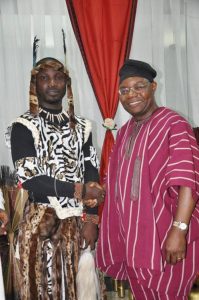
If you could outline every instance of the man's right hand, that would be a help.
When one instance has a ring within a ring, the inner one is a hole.
[[[83,200],[84,204],[90,207],[94,207],[100,204],[104,201],[105,194],[105,190],[96,182],[89,182],[85,184],[85,190],[86,188],[85,194],[83,198]]]

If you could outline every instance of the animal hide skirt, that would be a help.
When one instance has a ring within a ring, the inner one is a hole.
[[[54,210],[46,205],[31,203],[26,206],[23,219],[19,227],[18,243],[19,257],[20,259],[18,260],[20,272],[19,285],[20,300],[49,300],[53,299],[60,300],[77,300],[75,283],[80,252],[80,233],[82,225],[81,218],[73,217],[62,220],[58,219]]]

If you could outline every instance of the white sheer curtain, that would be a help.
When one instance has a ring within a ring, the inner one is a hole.
[[[40,39],[38,53],[38,60],[46,56],[52,56],[64,62],[64,58],[62,32],[62,27],[66,32],[67,55],[67,64],[72,78],[72,82],[75,101],[75,112],[93,121],[94,142],[97,147],[99,152],[103,140],[104,128],[101,126],[102,122],[96,101],[83,62],[73,31],[68,15],[65,0],[57,0],[55,5],[55,0],[0,0],[0,91],[0,145],[1,149],[0,164],[7,164],[12,167],[10,152],[5,145],[4,138],[4,133],[8,124],[27,109],[29,104],[28,99],[30,75],[30,71],[32,67],[32,44],[35,34]]]
[[[199,0],[139,0],[137,12],[132,50],[130,56],[133,58],[147,61],[154,66],[158,73],[157,79],[158,85],[158,90],[156,95],[156,99],[159,105],[167,106],[177,111],[186,117],[193,126],[199,126],[199,62],[198,58],[199,48],[199,40],[198,36],[199,24]]]
[[[64,28],[66,34],[67,52],[67,63],[72,79],[76,113],[86,117],[93,122],[94,141],[99,154],[103,142],[104,134],[103,121],[99,112],[96,100],[94,96],[68,16],[65,0],[0,0],[0,148],[1,152],[0,159],[0,164],[8,164],[12,167],[9,151],[5,146],[4,133],[7,126],[10,122],[28,108],[28,94],[30,75],[30,71],[32,67],[32,44],[35,34],[40,40],[38,54],[38,59],[47,56],[52,56],[64,61],[61,29]],[[132,49],[130,57],[147,61],[152,64],[158,71],[157,81],[159,87],[156,98],[159,105],[166,105],[179,111],[195,125],[199,125],[199,107],[197,103],[199,92],[199,62],[197,58],[199,51],[198,31],[199,27],[199,0],[138,0],[138,5]],[[130,117],[120,106],[115,119],[119,127]]]

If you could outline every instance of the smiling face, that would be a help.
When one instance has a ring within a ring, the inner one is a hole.
[[[125,110],[134,116],[135,120],[142,120],[147,118],[148,117],[156,110],[157,106],[154,95],[157,86],[156,82],[150,82],[146,79],[142,77],[129,77],[122,81],[119,87],[119,99]]]
[[[43,69],[40,69],[36,76],[36,91],[39,102],[40,105],[45,108],[53,109],[57,109],[61,108],[62,104],[62,99],[64,96],[66,92],[66,86],[67,78],[66,74],[60,71],[55,70],[52,68],[47,68]]]

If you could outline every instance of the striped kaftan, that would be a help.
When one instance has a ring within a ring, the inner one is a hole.
[[[133,285],[133,279],[145,287],[161,293],[182,296],[188,294],[195,276],[199,269],[199,204],[198,200],[199,194],[199,150],[192,129],[186,120],[168,108],[159,107],[147,121],[135,122],[132,118],[122,127],[118,133],[116,141],[110,160],[107,177],[107,193],[104,207],[96,256],[97,266],[107,274],[118,279],[128,279]],[[193,198],[197,203],[191,219],[187,236],[188,247],[186,259],[173,266],[166,264],[164,254],[164,242],[173,221],[177,205],[179,186],[186,186],[192,189]]]

